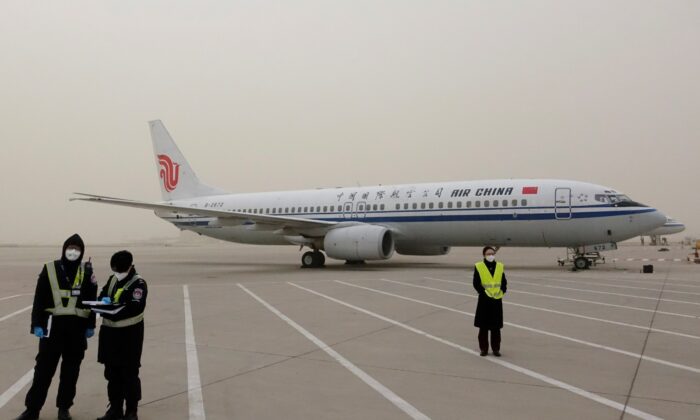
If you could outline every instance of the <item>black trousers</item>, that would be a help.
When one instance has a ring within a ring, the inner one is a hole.
[[[491,347],[493,351],[500,352],[501,336],[500,329],[498,328],[490,330],[486,328],[480,328],[478,336],[480,350],[483,352],[487,352],[489,349],[489,330],[491,334]]]
[[[138,403],[141,399],[141,384],[139,376],[139,365],[125,365],[105,364],[104,376],[108,383],[108,397],[110,402],[110,406],[120,411],[122,410],[126,401],[126,412],[136,412],[138,407]]]
[[[85,349],[78,345],[62,345],[49,338],[41,338],[37,356],[32,385],[25,398],[25,406],[32,411],[39,412],[45,403],[50,385],[58,365],[59,360],[62,359],[58,392],[56,403],[57,408],[71,408],[76,392],[76,386],[80,371],[81,363],[84,357]]]

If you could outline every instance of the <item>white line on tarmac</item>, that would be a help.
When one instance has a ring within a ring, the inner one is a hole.
[[[700,305],[700,303],[696,302],[687,301],[653,297],[634,295],[625,294],[612,292],[607,292],[598,290],[584,289],[566,287],[562,286],[548,285],[535,283],[525,282],[521,280],[517,280],[517,284],[521,284],[539,287],[552,288],[565,290],[578,291],[590,293],[610,295],[633,298],[657,301],[662,301],[685,304],[694,305]],[[657,292],[661,292],[658,289]]]
[[[190,299],[188,285],[183,285],[185,319],[185,328],[186,338],[185,342],[186,348],[186,355],[188,378],[189,419],[194,420],[205,420],[205,414],[199,369],[199,365],[193,323]]]
[[[519,275],[509,275],[508,278],[513,278],[517,280],[521,278],[532,280],[540,280],[561,282],[572,283],[580,285],[589,285],[608,288],[619,288],[641,290],[657,292],[661,292],[661,289],[655,288],[650,288],[635,286],[630,286],[611,284],[611,281],[602,281],[598,283],[575,280],[558,279],[546,277],[530,277]],[[687,295],[700,295],[700,292],[675,291],[664,288],[663,293],[671,293]]]
[[[625,413],[644,419],[661,419],[651,414],[633,408],[603,397],[572,385],[547,376],[531,370],[500,359],[490,357],[486,358],[479,357],[480,360],[493,363],[547,383],[561,389],[571,392],[575,394]],[[427,332],[392,319],[321,293],[290,282],[288,284],[344,306],[402,328],[419,335],[449,346],[453,348],[478,357],[480,353],[450,341],[433,335]]]
[[[11,299],[23,296],[28,296],[28,294],[16,294],[18,295],[13,295],[0,298],[0,301],[2,301]]]
[[[32,308],[32,305],[30,305],[26,307],[7,315],[0,317],[0,322],[2,322],[13,317],[26,311]]]
[[[647,326],[632,324],[604,319],[550,309],[546,308],[507,301],[506,304],[536,310],[563,315],[589,320],[632,328],[645,330],[688,338],[700,340],[700,336],[697,336],[673,331],[654,328],[650,328]],[[379,279],[379,280],[408,286],[418,288],[456,295],[477,298],[477,296],[464,293],[424,286],[386,279]],[[426,279],[454,283],[465,284],[462,282],[457,282],[449,280],[425,277]]]
[[[672,316],[687,318],[699,319],[700,316],[677,313],[673,312],[659,311],[653,309],[649,309],[630,306],[613,304],[582,299],[578,299],[560,296],[537,293],[518,290],[508,290],[508,292],[515,293],[524,294],[555,299],[591,304],[595,305],[612,307],[631,310],[654,313]],[[425,278],[438,281],[455,282],[463,285],[466,283],[434,278]]]
[[[676,363],[623,350],[559,334],[522,325],[509,322],[504,322],[506,325],[525,330],[569,341],[584,345],[617,353],[639,359],[640,357],[644,360],[700,374],[700,369],[694,367]],[[336,280],[335,282],[348,286],[366,290],[377,293],[441,309],[474,317],[473,313],[468,312],[441,305],[388,292],[381,290]]]
[[[430,418],[421,412],[409,403],[359,368],[300,325],[285,315],[241,284],[238,282],[238,286],[256,300],[321,349],[356,376],[413,419],[429,420]]]
[[[631,279],[615,277],[614,280],[616,282],[624,282],[641,283],[645,283],[655,285],[660,285],[660,280],[635,279]],[[690,281],[696,284],[689,284],[669,283],[665,286],[672,287],[681,287],[700,288],[700,284]],[[580,277],[590,280],[599,280],[602,282],[608,282],[609,280],[605,279],[601,279],[592,277]],[[675,279],[669,279],[669,281],[687,281],[689,280]],[[552,279],[554,278],[544,276],[546,277],[538,277],[538,279]]]
[[[34,369],[32,368],[22,377],[0,396],[0,408],[4,407],[13,397],[17,394],[28,384],[33,380]]]

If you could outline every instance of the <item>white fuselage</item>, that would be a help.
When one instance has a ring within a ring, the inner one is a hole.
[[[384,226],[391,230],[397,246],[477,246],[484,245],[540,247],[568,247],[617,242],[643,234],[664,225],[666,217],[657,210],[629,200],[621,203],[604,198],[621,195],[608,187],[575,181],[516,179],[433,183],[343,188],[208,196],[167,202],[178,206],[341,222],[359,222]],[[222,240],[253,244],[299,244],[296,238],[285,236],[283,232],[250,222],[228,225],[210,217],[191,217],[156,211],[158,216],[178,227]]]

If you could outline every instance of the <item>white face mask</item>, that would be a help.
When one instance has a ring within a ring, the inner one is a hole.
[[[75,261],[79,258],[81,254],[81,250],[71,249],[67,249],[65,252],[65,256],[67,260],[71,261]]]
[[[119,281],[124,280],[122,279],[126,278],[129,273],[128,270],[127,272],[121,273],[114,272],[113,274],[116,278]]]
[[[495,261],[495,255],[488,255],[485,257],[488,262],[492,262]]]

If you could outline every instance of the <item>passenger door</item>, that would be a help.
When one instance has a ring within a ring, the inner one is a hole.
[[[555,188],[555,219],[560,220],[567,220],[572,218],[571,205],[571,188]]]

